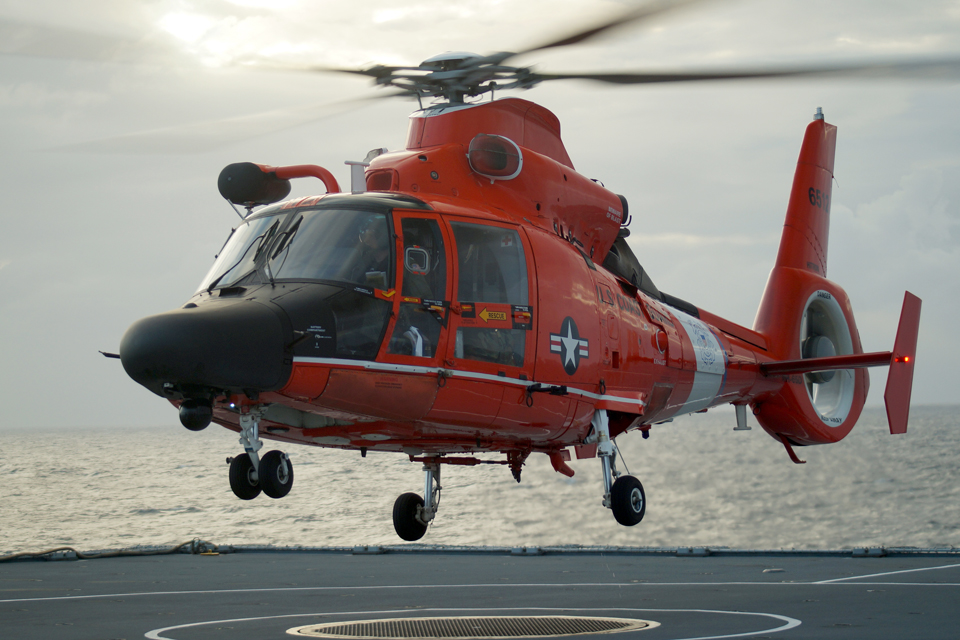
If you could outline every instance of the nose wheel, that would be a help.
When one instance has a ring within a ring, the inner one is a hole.
[[[230,486],[235,495],[242,500],[252,500],[262,492],[273,499],[282,498],[289,493],[293,485],[294,475],[292,464],[286,454],[277,450],[270,451],[261,458],[258,453],[263,445],[258,436],[258,425],[264,409],[258,408],[240,415],[241,436],[239,441],[244,447],[245,453],[233,458],[228,458]]]

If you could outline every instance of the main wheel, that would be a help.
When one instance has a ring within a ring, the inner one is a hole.
[[[633,526],[637,524],[643,519],[645,512],[645,495],[641,482],[633,476],[625,475],[617,479],[614,483],[611,490],[611,498],[613,515],[619,524],[626,526]]]
[[[393,521],[396,533],[403,539],[407,541],[415,541],[421,539],[425,533],[428,526],[420,521],[417,516],[424,503],[422,498],[414,493],[406,493],[399,496],[395,502],[393,512]]]
[[[237,497],[243,500],[251,500],[257,497],[261,493],[261,488],[256,479],[256,474],[250,457],[245,453],[233,458],[230,464],[229,471],[229,479],[231,488]]]
[[[292,463],[287,459],[284,466],[284,453],[273,449],[261,458],[259,468],[259,484],[264,494],[275,499],[284,497],[290,492],[294,478]]]

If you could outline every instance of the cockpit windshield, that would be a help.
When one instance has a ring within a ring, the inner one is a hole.
[[[276,235],[283,220],[284,215],[268,215],[245,221],[232,234],[218,256],[213,266],[203,280],[198,291],[220,287],[231,286],[253,270],[258,259],[267,248]]]
[[[301,211],[282,235],[271,253],[268,269],[275,279],[320,280],[351,283],[374,288],[386,289],[393,284],[393,244],[386,213],[344,209],[315,209]]]
[[[231,235],[197,291],[233,286],[267,278],[275,280],[314,280],[349,283],[372,288],[388,289],[394,285],[394,245],[387,213],[355,209],[320,208],[289,211],[272,210],[244,221]],[[250,275],[259,270],[261,276]]]

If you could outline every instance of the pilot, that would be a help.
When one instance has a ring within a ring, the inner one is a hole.
[[[359,236],[360,243],[354,261],[355,266],[351,271],[351,281],[359,283],[386,286],[386,276],[389,264],[389,236],[387,226],[381,216],[370,216],[361,226]]]

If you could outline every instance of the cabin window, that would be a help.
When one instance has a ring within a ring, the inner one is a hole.
[[[446,262],[443,239],[437,221],[432,219],[414,218],[405,218],[401,222],[403,248],[402,263],[403,268],[402,279],[402,296],[436,300],[441,300],[445,297],[446,283]]]
[[[515,229],[455,222],[452,225],[457,246],[459,274],[458,285],[458,300],[466,301],[528,305],[528,287],[525,257],[519,235]]]
[[[434,357],[439,339],[445,312],[446,272],[446,259],[443,238],[437,221],[433,219],[417,218],[405,218],[400,222],[403,248],[399,261],[402,283],[400,309],[388,347],[388,353],[421,357]]]
[[[457,330],[454,352],[455,357],[510,366],[523,366],[526,330],[513,328],[514,305],[528,305],[529,293],[526,264],[522,242],[516,229],[458,222],[452,222],[458,257],[458,280],[457,299],[461,306],[461,325]]]
[[[350,359],[374,360],[378,352],[391,311],[391,303],[348,289],[344,289],[327,300],[335,322],[335,356]]]

